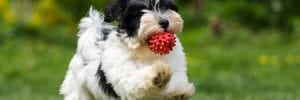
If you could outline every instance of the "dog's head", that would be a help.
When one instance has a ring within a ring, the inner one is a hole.
[[[135,39],[140,42],[145,42],[151,34],[153,34],[159,32],[167,31],[168,32],[177,33],[181,32],[181,31],[183,27],[183,21],[181,17],[178,13],[178,9],[177,7],[172,0],[118,0],[117,2],[113,3],[108,6],[107,7],[104,14],[105,14],[105,21],[107,22],[118,21],[119,23],[119,29],[124,31],[126,33],[127,37]]]

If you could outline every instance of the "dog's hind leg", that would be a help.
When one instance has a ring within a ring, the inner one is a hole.
[[[173,75],[165,91],[165,99],[168,100],[187,100],[194,94],[195,90],[195,88],[193,84],[188,82],[188,80],[186,74],[187,73],[181,72],[173,72]]]
[[[61,88],[60,92],[63,96],[64,94],[64,100],[93,100],[92,96],[87,92],[86,91],[84,87],[78,83],[71,71],[69,71],[68,70],[67,75],[62,85],[61,84]]]

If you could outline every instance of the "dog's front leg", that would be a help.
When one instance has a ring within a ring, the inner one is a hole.
[[[158,61],[154,63],[152,71],[154,72],[149,73],[151,77],[152,76],[150,80],[151,80],[153,85],[161,89],[165,88],[168,82],[169,82],[172,75],[171,69],[169,65],[162,62],[162,61]]]
[[[68,70],[67,75],[61,87],[61,90],[60,91],[63,96],[64,94],[64,100],[93,100],[91,96],[88,93],[83,87],[81,81],[80,83],[78,78],[77,80],[76,78],[72,71],[69,71]]]

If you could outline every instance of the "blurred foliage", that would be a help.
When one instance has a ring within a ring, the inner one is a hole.
[[[272,29],[277,29],[280,31],[284,31],[288,35],[293,34],[296,26],[293,25],[294,21],[299,19],[300,12],[300,8],[298,5],[300,2],[299,0],[237,0],[239,1],[233,0],[186,0],[182,1],[177,1],[181,4],[185,4],[182,6],[189,6],[182,10],[189,13],[182,16],[190,15],[195,17],[188,17],[187,21],[193,25],[199,23],[193,20],[202,20],[209,17],[216,16],[226,23],[232,23],[241,24],[254,30],[262,30],[267,28]],[[204,20],[202,25],[205,25],[209,22]],[[195,10],[191,10],[191,9],[199,8]],[[201,7],[194,7],[196,6],[203,6]],[[186,24],[189,25],[191,24]]]
[[[179,35],[187,53],[187,60],[189,64],[189,76],[197,88],[195,95],[192,99],[197,100],[201,99],[208,100],[293,100],[300,99],[300,79],[299,67],[300,65],[300,9],[300,0],[175,0],[179,6],[180,12],[185,22],[184,34]],[[59,86],[62,81],[69,62],[72,56],[75,52],[76,42],[77,25],[80,19],[85,16],[90,6],[102,11],[110,0],[88,0],[84,1],[72,0],[0,0],[0,64],[0,100],[60,100],[61,98],[58,94]]]
[[[239,22],[255,29],[260,29],[273,27],[271,28],[278,28],[285,31],[290,32],[294,29],[291,22],[293,21],[295,16],[300,14],[299,10],[296,10],[300,8],[299,6],[294,4],[300,3],[299,0],[247,0],[241,0],[239,1],[228,1],[224,2],[225,4],[223,15],[227,18],[232,18]]]
[[[300,13],[300,6],[296,5],[300,3],[300,0],[238,0],[240,1],[232,0],[187,0],[181,1],[177,0],[176,2],[180,7],[180,11],[186,22],[185,26],[189,28],[197,28],[211,23],[211,19],[216,19],[221,21],[223,25],[227,26],[242,25],[249,28],[250,30],[254,30],[258,31],[268,29],[283,31],[284,35],[291,35],[296,32]],[[0,4],[1,12],[1,25],[5,27],[10,25],[15,26],[14,28],[27,30],[28,29],[32,31],[27,32],[27,34],[34,35],[42,34],[44,30],[40,29],[53,29],[58,28],[61,26],[66,26],[67,28],[74,27],[83,16],[85,16],[90,6],[94,6],[94,7],[103,11],[106,4],[111,1],[105,0],[90,0],[83,2],[79,2],[75,0],[1,0]],[[15,32],[10,32],[16,29],[4,28],[1,33],[6,34],[6,37],[13,36]],[[71,34],[77,31],[72,30],[69,30]]]

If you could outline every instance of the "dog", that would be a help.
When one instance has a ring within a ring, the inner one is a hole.
[[[173,32],[175,35],[183,30],[183,20],[178,12],[178,8],[172,0],[119,0],[109,4],[105,9],[103,15],[91,7],[87,16],[81,19],[79,26],[78,40],[76,52],[69,65],[69,68],[60,89],[60,94],[64,96],[64,100],[188,100],[193,94],[195,90],[194,85],[189,82],[187,75],[187,65],[183,48],[177,36],[176,39],[176,45],[170,53],[165,55],[156,54],[149,49],[147,42],[148,38],[155,33],[160,32]]]

